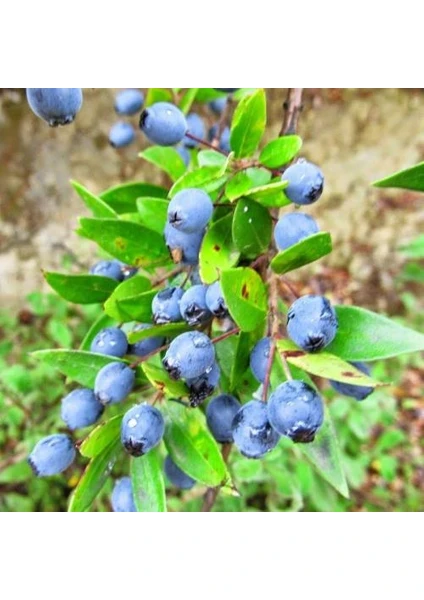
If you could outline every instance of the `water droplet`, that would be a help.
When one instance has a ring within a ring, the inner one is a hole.
[[[133,418],[128,421],[128,428],[132,428],[136,427],[137,423],[137,419],[135,418]]]
[[[248,223],[251,224],[252,222],[252,218],[249,218]]]
[[[245,206],[244,209],[244,213],[247,213],[249,209],[248,206]]]

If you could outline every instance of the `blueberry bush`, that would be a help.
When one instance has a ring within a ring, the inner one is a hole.
[[[140,111],[139,128],[151,144],[140,157],[165,173],[171,182],[169,189],[146,182],[126,182],[96,195],[75,181],[72,185],[93,216],[80,218],[77,234],[96,243],[106,257],[84,274],[44,272],[47,283],[69,303],[102,307],[78,348],[38,350],[32,357],[65,375],[70,387],[62,402],[61,416],[69,431],[53,431],[34,445],[28,460],[36,476],[58,475],[79,461],[87,464],[69,499],[69,511],[88,511],[116,475],[110,502],[114,511],[166,511],[173,494],[166,494],[166,481],[190,494],[199,486],[204,512],[218,506],[222,498],[243,498],[244,490],[265,468],[286,481],[287,494],[295,497],[296,479],[312,481],[311,469],[343,499],[349,496],[344,457],[329,407],[322,398],[326,380],[339,393],[351,398],[351,408],[391,382],[374,378],[367,363],[424,350],[424,335],[361,307],[333,304],[321,295],[298,296],[288,274],[332,252],[331,235],[303,210],[322,198],[325,176],[317,165],[301,157],[302,141],[296,132],[301,108],[301,89],[289,90],[280,136],[263,144],[267,118],[266,93],[261,89],[192,89],[149,89],[145,96],[136,90],[117,96],[115,108],[120,117]],[[28,89],[30,108],[50,125],[70,125],[82,105],[82,90]],[[376,183],[380,185],[423,185],[422,167]],[[111,131],[110,143],[118,149],[136,139],[124,120]],[[217,120],[209,129],[194,109],[206,102]],[[302,468],[290,472],[291,457],[305,456]]]

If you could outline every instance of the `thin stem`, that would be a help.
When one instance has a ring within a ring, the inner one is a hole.
[[[184,271],[184,268],[180,267],[179,267],[167,273],[163,276],[151,283],[153,288],[158,286],[165,282],[165,281],[178,275]]]
[[[140,364],[147,361],[148,360],[152,357],[168,348],[169,344],[166,344],[146,355],[135,361],[129,365],[131,369],[135,368]]]
[[[294,380],[293,379],[289,366],[286,356],[285,357],[284,353],[281,353],[282,364],[285,375],[288,381]]]
[[[263,401],[266,402],[269,388],[272,368],[276,350],[276,343],[279,333],[278,310],[278,289],[277,278],[275,274],[271,274],[269,281],[269,312],[270,316],[269,325],[269,332],[271,339],[270,348],[262,394]]]
[[[289,291],[293,299],[296,300],[299,298],[299,295],[295,289],[292,285],[287,278],[281,276],[280,281]]]
[[[241,330],[237,327],[233,329],[213,339],[212,338],[212,343],[215,344],[220,342],[230,337],[239,333],[240,331]]]
[[[188,132],[184,135],[189,138],[196,142],[209,148],[227,157],[228,155],[226,152],[217,147],[216,147],[211,143],[206,140],[200,138]]]
[[[288,90],[287,99],[284,105],[285,112],[282,127],[280,132],[280,136],[294,134],[296,134],[299,117],[303,107],[302,98],[303,92],[303,88],[290,88]]]
[[[213,488],[208,488],[204,496],[201,512],[210,512],[212,509],[217,499],[222,486],[220,486]],[[223,444],[222,451],[222,457],[226,465],[228,462],[232,447],[232,444],[228,443]]]
[[[276,349],[276,342],[274,338],[271,339],[270,347],[269,356],[267,364],[266,373],[262,393],[262,398],[263,402],[266,402],[270,383],[270,380],[273,362],[275,357]]]

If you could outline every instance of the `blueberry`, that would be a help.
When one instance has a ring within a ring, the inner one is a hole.
[[[187,131],[187,122],[185,117],[181,110],[174,105],[166,102],[158,102],[143,111],[140,118],[140,128],[149,140],[154,143],[163,146],[169,146],[177,144],[182,141]]]
[[[137,457],[144,455],[159,444],[164,434],[165,426],[163,417],[159,410],[152,406],[147,404],[142,404],[133,407],[128,411],[124,415],[121,428],[121,441],[126,451],[132,456]]]
[[[342,395],[347,396],[354,398],[359,401],[366,399],[374,390],[374,388],[366,386],[359,386],[351,384],[330,380],[331,385],[338,393]],[[365,363],[361,362],[350,362],[350,364],[366,375],[370,376],[370,368]]]
[[[200,116],[195,113],[189,113],[186,118],[188,128],[187,132],[200,139],[204,139],[206,134],[205,126],[203,120]],[[186,147],[191,148],[196,148],[200,143],[187,137],[185,137],[183,142]]]
[[[215,352],[214,347],[209,337],[201,332],[191,331],[180,335],[172,341],[163,360],[163,365],[173,379],[192,379],[200,376],[207,371],[212,368],[215,360]]]
[[[153,336],[155,337],[146,338],[129,346],[128,352],[129,354],[141,357],[147,356],[165,344],[165,338],[161,336]],[[138,331],[148,329],[153,326],[149,324],[141,324],[136,327],[133,331]]]
[[[137,274],[138,272],[138,268],[134,267],[131,266],[124,263],[120,262],[121,268],[121,276],[122,280],[126,280],[131,278]]]
[[[222,97],[218,98],[211,101],[208,105],[211,110],[217,115],[221,115],[222,113],[226,107],[228,102],[227,97]]]
[[[229,127],[225,127],[222,131],[219,142],[219,148],[221,151],[229,153],[231,151],[230,144],[230,131]],[[213,125],[209,131],[208,138],[211,143],[214,140],[218,132],[218,125]]]
[[[213,212],[213,204],[208,194],[199,189],[193,188],[187,188],[177,193],[170,202],[168,208],[168,222],[177,229],[185,233],[197,233],[203,230],[210,220]]]
[[[319,350],[330,344],[336,336],[338,324],[337,316],[334,309],[327,298],[320,296],[308,295],[300,298],[293,303],[288,312],[287,331],[290,338],[300,347],[304,350],[311,352]]]
[[[212,88],[215,89],[217,91],[228,93],[232,93],[236,91],[241,88]]]
[[[61,418],[71,430],[83,428],[91,425],[95,423],[103,413],[104,408],[97,399],[93,391],[89,389],[76,389],[69,394],[62,400],[61,411]]]
[[[83,97],[82,88],[27,88],[26,91],[28,103],[33,112],[39,117],[47,122],[50,126],[55,127],[59,125],[65,125],[73,122],[82,105]]]
[[[306,238],[319,232],[319,228],[317,223],[311,216],[298,212],[294,212],[286,215],[279,219],[274,231],[274,239],[279,250],[285,250]]]
[[[262,339],[258,342],[257,342],[252,351],[250,358],[250,367],[257,381],[263,384],[265,381],[269,358],[271,342],[271,338],[267,337]]]
[[[205,232],[203,231],[189,234],[179,231],[174,227],[168,223],[165,225],[165,241],[171,253],[174,262],[189,265],[197,265],[199,261],[199,254]]]
[[[135,131],[132,125],[125,122],[119,121],[112,126],[109,132],[109,142],[111,146],[118,149],[125,147],[129,145],[134,141],[135,137]]]
[[[192,408],[199,406],[205,399],[213,393],[218,385],[220,377],[220,369],[218,363],[215,361],[212,367],[200,376],[198,377],[186,380],[187,387],[189,388],[189,401]]]
[[[128,348],[128,342],[125,334],[121,329],[114,327],[110,327],[102,330],[96,335],[91,344],[90,351],[94,353],[99,353],[105,355],[121,358],[127,354]]]
[[[103,260],[96,263],[90,270],[90,274],[101,276],[108,277],[117,281],[122,281],[122,276],[121,263],[116,260]]]
[[[207,425],[213,436],[219,443],[233,443],[233,435],[232,424],[235,416],[241,408],[241,404],[234,396],[226,394],[221,394],[211,400],[207,407],[206,413]]]
[[[191,489],[195,484],[197,482],[190,477],[175,464],[169,455],[165,458],[164,466],[164,470],[167,477],[171,484],[180,489],[185,490]]]
[[[129,477],[123,477],[123,478],[116,480],[113,490],[111,498],[112,510],[115,512],[138,512],[135,506],[133,492],[131,478]]]
[[[182,320],[179,304],[184,292],[181,288],[171,287],[163,290],[157,293],[152,302],[152,310],[154,322],[159,325],[173,322],[177,322]]]
[[[222,319],[228,315],[228,311],[222,292],[221,285],[218,281],[208,286],[206,293],[206,304],[212,314],[216,317]]]
[[[259,459],[272,450],[277,444],[280,438],[279,434],[274,430],[269,422],[267,412],[267,405],[261,401],[253,400],[243,406],[236,414],[233,420],[232,427],[233,438],[236,446],[243,455],[248,458]]]
[[[68,468],[75,459],[76,453],[74,446],[70,437],[64,434],[55,434],[44,438],[37,443],[28,458],[28,461],[35,475],[43,477],[59,474]]]
[[[94,391],[97,399],[104,405],[115,404],[123,401],[131,392],[134,386],[135,380],[135,373],[129,366],[124,363],[112,362],[103,367],[96,376]]]
[[[314,440],[316,432],[323,423],[324,413],[323,403],[319,394],[310,386],[302,381],[295,380],[286,382],[277,387],[275,391],[270,396],[268,404],[268,418],[273,428],[280,434],[288,437],[297,443],[309,443]]]
[[[206,304],[206,293],[207,287],[204,285],[194,285],[185,292],[180,301],[180,311],[183,318],[190,326],[196,326],[208,321],[213,317]]]
[[[125,115],[129,116],[134,114],[138,112],[142,107],[144,100],[144,95],[140,90],[136,89],[124,89],[116,94],[115,101],[115,111],[120,115]]]
[[[190,153],[186,147],[182,145],[179,145],[175,147],[175,149],[182,159],[184,163],[185,166],[188,167],[190,163],[191,157],[190,158]]]
[[[287,168],[282,177],[282,181],[288,181],[289,185],[284,191],[288,198],[294,203],[300,205],[308,205],[317,201],[320,197],[323,191],[324,181],[324,177],[322,171],[315,165],[303,159],[302,159]]]

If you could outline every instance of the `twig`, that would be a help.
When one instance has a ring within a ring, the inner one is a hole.
[[[160,285],[166,281],[167,280],[178,275],[184,271],[184,268],[180,267],[177,268],[167,273],[163,276],[156,280],[152,282],[152,287],[156,287]]]
[[[240,331],[241,330],[237,327],[233,329],[213,339],[212,338],[212,343],[215,344],[220,342],[230,337],[239,333]]]
[[[137,367],[140,364],[147,361],[148,360],[152,357],[168,348],[169,344],[166,344],[155,350],[135,361],[128,366],[132,369],[133,369]]]
[[[279,334],[278,311],[278,286],[277,277],[273,274],[271,274],[269,282],[269,312],[270,316],[269,321],[269,334],[271,338],[270,348],[266,371],[262,394],[263,401],[266,402],[269,388],[272,368],[276,350],[276,341]]]
[[[184,135],[194,141],[211,149],[227,157],[228,153],[215,146],[211,143],[206,140],[199,138],[188,132]]]
[[[27,458],[28,454],[27,452],[23,452],[18,454],[11,456],[0,462],[0,472],[7,468],[8,467],[18,463],[22,461]]]
[[[302,102],[303,88],[288,88],[287,100],[284,104],[285,115],[280,133],[280,136],[286,135],[295,134],[297,130],[298,121],[300,113],[302,110],[303,106]]]
[[[289,291],[293,299],[296,300],[299,298],[299,295],[295,289],[292,285],[287,278],[283,277],[280,278],[280,283],[284,285]]]
[[[208,488],[204,496],[201,512],[210,512],[212,509],[217,499],[222,486],[220,486],[213,488]],[[228,462],[232,447],[232,444],[228,443],[223,444],[222,451],[222,457],[226,465]]]

